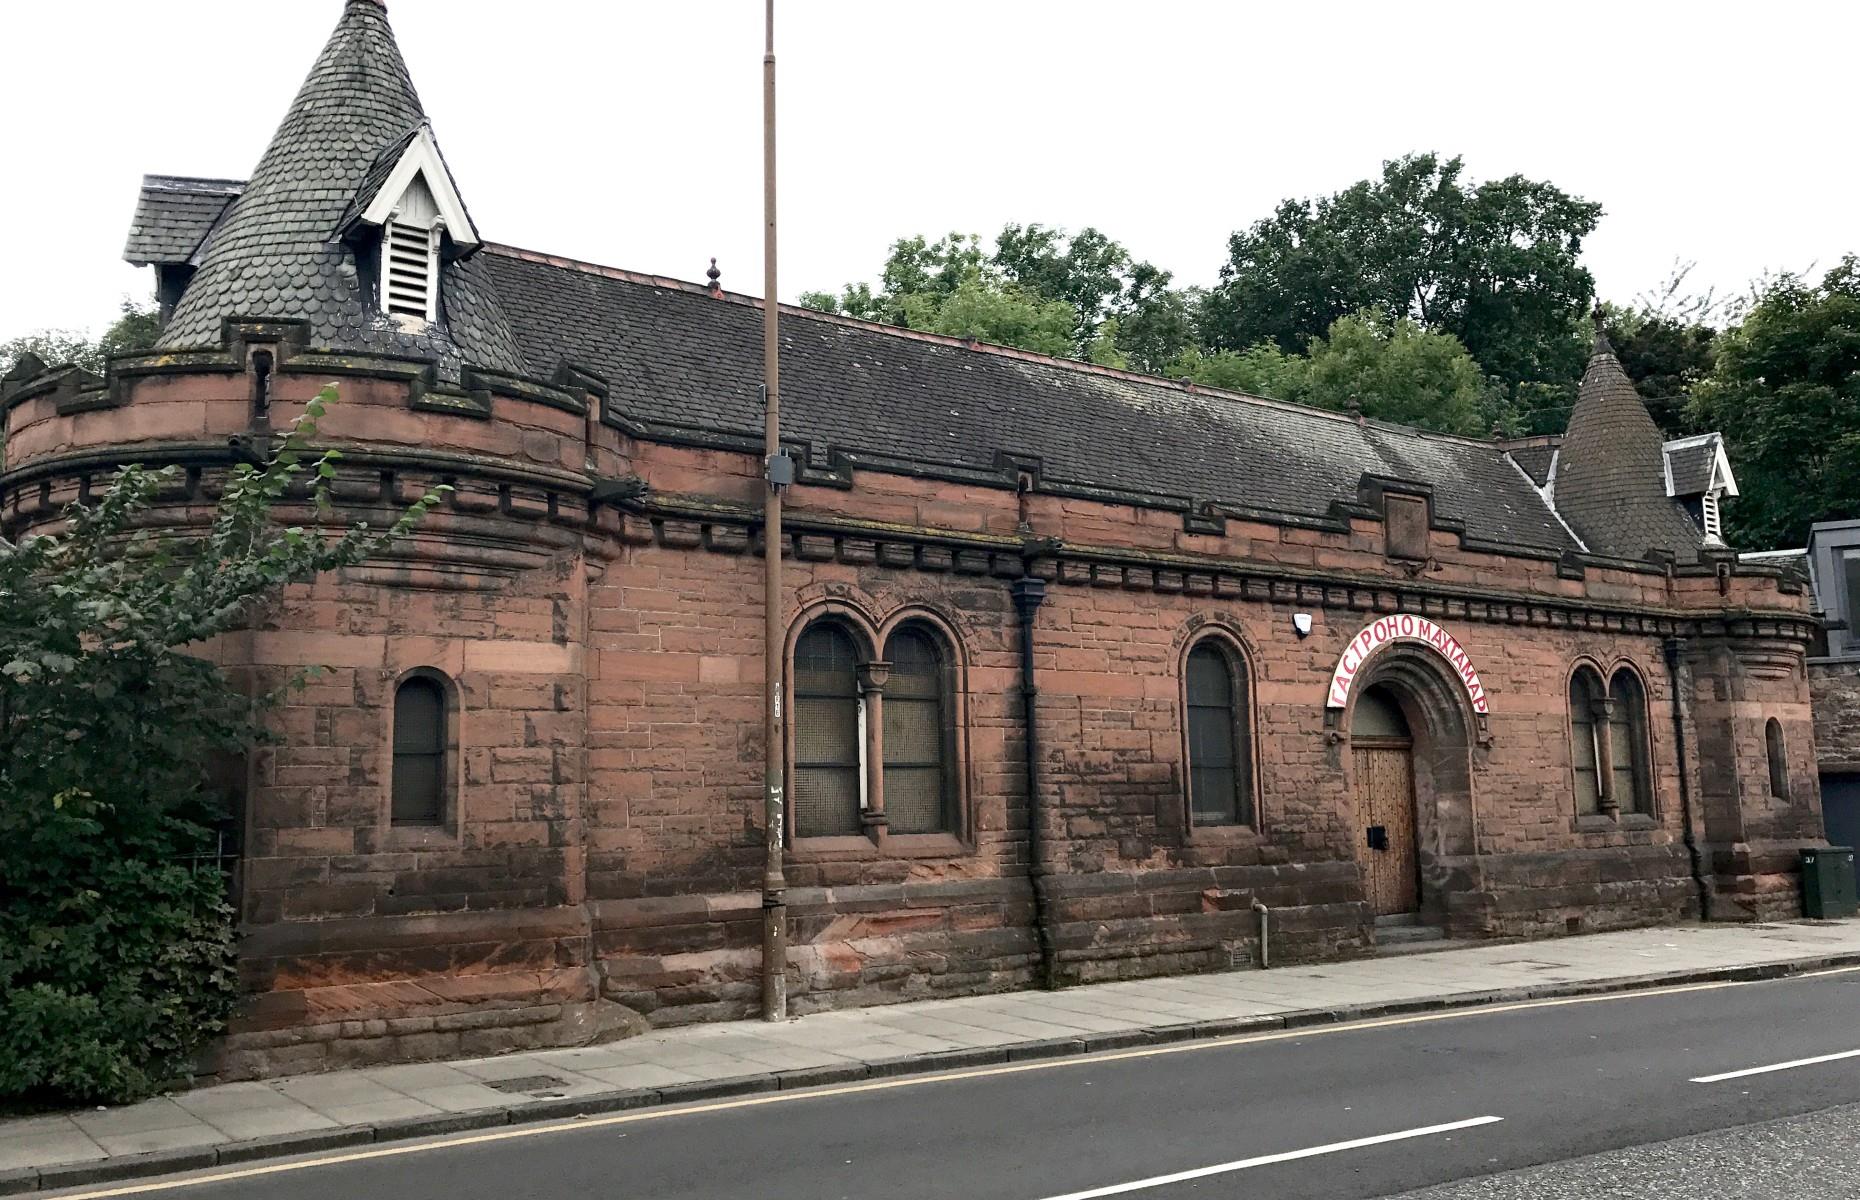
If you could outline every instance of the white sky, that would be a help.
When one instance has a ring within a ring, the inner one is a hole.
[[[1409,150],[1462,153],[1475,179],[1522,173],[1603,203],[1607,214],[1584,254],[1606,298],[1627,301],[1665,278],[1675,257],[1698,260],[1694,280],[1734,291],[1763,269],[1800,269],[1860,248],[1853,47],[1860,44],[1860,4],[1799,2],[1218,3],[1210,0],[780,0],[782,296],[874,276],[890,241],[903,233],[995,232],[1006,220],[1097,227],[1190,284],[1214,281],[1229,232],[1267,214],[1280,199],[1336,191]],[[726,288],[760,293],[760,0],[389,0],[390,16],[429,115],[481,233],[492,241],[696,280],[716,254]],[[0,339],[46,325],[100,329],[125,293],[145,294],[153,281],[118,259],[142,172],[245,177],[340,13],[340,0],[8,0],[0,6],[0,141],[6,165],[0,191]]]

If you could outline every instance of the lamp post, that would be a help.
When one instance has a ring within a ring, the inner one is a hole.
[[[762,1014],[764,1021],[785,1021],[787,1005],[785,966],[787,942],[784,857],[785,813],[784,785],[782,575],[782,493],[793,480],[793,462],[781,452],[779,414],[779,307],[777,282],[774,0],[766,0],[766,40],[763,68],[764,133],[764,327],[765,487],[764,508],[765,613],[765,867],[763,883]]]

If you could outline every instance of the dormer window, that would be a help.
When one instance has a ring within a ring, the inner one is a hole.
[[[372,225],[379,233],[379,310],[411,333],[441,319],[444,264],[449,258],[463,257],[478,247],[478,238],[428,128],[422,126],[384,151],[364,182],[343,228],[351,239]]]
[[[1665,493],[1684,505],[1699,525],[1704,546],[1718,548],[1725,547],[1720,509],[1722,498],[1739,494],[1720,433],[1714,432],[1667,441],[1663,447]]]

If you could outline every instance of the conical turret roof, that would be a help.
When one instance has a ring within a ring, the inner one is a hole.
[[[1597,322],[1593,348],[1557,459],[1554,504],[1593,552],[1640,560],[1651,549],[1669,550],[1683,559],[1696,558],[1702,532],[1683,507],[1666,494],[1662,435]]]
[[[207,242],[200,266],[159,340],[163,347],[217,344],[224,317],[305,319],[314,345],[438,358],[444,375],[455,377],[463,364],[521,373],[524,366],[487,274],[474,260],[453,261],[443,268],[443,318],[418,333],[407,333],[368,302],[353,251],[337,235],[361,185],[378,174],[382,157],[425,123],[425,115],[381,3],[372,0],[347,0],[341,17],[239,198]]]

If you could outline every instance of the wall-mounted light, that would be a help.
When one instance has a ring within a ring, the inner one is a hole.
[[[1294,613],[1293,618],[1293,625],[1297,636],[1302,639],[1310,635],[1313,627],[1313,620],[1310,613]]]

